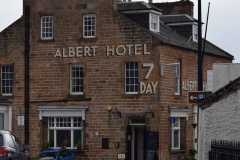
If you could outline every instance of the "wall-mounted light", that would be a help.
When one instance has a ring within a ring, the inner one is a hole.
[[[112,110],[112,106],[110,105],[109,104],[107,108],[109,112],[110,111]]]
[[[196,128],[197,124],[198,123],[193,123],[192,125],[194,129]]]
[[[151,109],[149,107],[145,112],[145,117],[149,119],[153,118],[153,113]]]
[[[112,112],[114,118],[117,119],[121,118],[121,112],[117,110],[119,109],[115,108]]]
[[[115,142],[114,141],[114,146],[115,148],[119,148],[119,141]]]

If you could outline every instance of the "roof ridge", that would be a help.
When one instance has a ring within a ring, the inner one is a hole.
[[[146,6],[146,7],[150,9],[151,8],[148,3],[147,3],[143,1],[141,3]]]

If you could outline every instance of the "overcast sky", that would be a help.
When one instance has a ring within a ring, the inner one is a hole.
[[[205,33],[208,4],[210,1],[210,7],[208,24],[207,33],[207,39],[211,42],[216,45],[220,48],[231,54],[235,57],[234,63],[240,63],[240,55],[239,53],[240,49],[238,48],[240,41],[240,17],[240,10],[239,5],[240,7],[240,0],[201,0],[202,8],[202,22],[205,23],[203,27],[203,32],[202,34],[204,37]],[[21,17],[22,13],[22,0],[0,0],[0,31],[1,31],[12,23],[16,20]],[[198,18],[197,11],[198,13],[198,0],[191,0],[194,4],[194,18]],[[153,2],[173,2],[178,0],[153,0]],[[142,0],[146,2],[149,0]],[[134,1],[140,1],[138,0],[131,0]]]

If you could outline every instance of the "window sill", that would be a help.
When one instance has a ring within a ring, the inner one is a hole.
[[[84,42],[96,42],[98,39],[98,37],[91,38],[87,38],[81,37],[79,39],[79,43]]]
[[[174,95],[174,98],[178,100],[182,100],[182,95]]]
[[[84,94],[72,94],[68,93],[67,96],[67,98],[86,98],[86,95]]]
[[[86,95],[85,94],[77,95],[71,95],[69,92],[67,95],[67,100],[72,100],[83,101],[87,101],[85,100],[90,101],[93,99],[90,97],[86,97]]]
[[[48,43],[55,42],[55,39],[49,39],[43,40],[45,39],[40,39],[39,38],[38,43]]]
[[[84,154],[86,151],[82,149],[69,149],[69,151],[73,152],[71,153],[80,154]]]
[[[122,94],[122,98],[135,98],[139,99],[140,98],[140,94]]]
[[[2,96],[8,99],[13,99],[14,97],[14,95],[6,95],[2,94]]]
[[[180,154],[188,152],[187,151],[186,149],[181,149],[183,150],[179,149],[172,149],[172,154]]]

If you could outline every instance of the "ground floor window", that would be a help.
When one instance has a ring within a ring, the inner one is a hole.
[[[50,144],[49,148],[57,148],[64,147],[68,149],[75,149],[84,148],[84,128],[85,114],[86,110],[90,107],[86,106],[38,106],[37,109],[39,112],[39,120],[42,121],[42,146],[44,147],[45,142],[48,141]],[[80,146],[76,145],[79,144]]]
[[[175,117],[175,122],[171,131],[171,138],[172,144],[171,142],[172,147],[170,148],[175,149],[186,149],[186,117]]]
[[[82,142],[82,118],[80,117],[49,117],[48,120],[48,138],[50,143],[50,147],[57,148],[64,147],[70,149],[77,148],[77,145],[78,141]]]
[[[7,130],[12,131],[12,106],[1,106],[0,104],[0,130]]]

